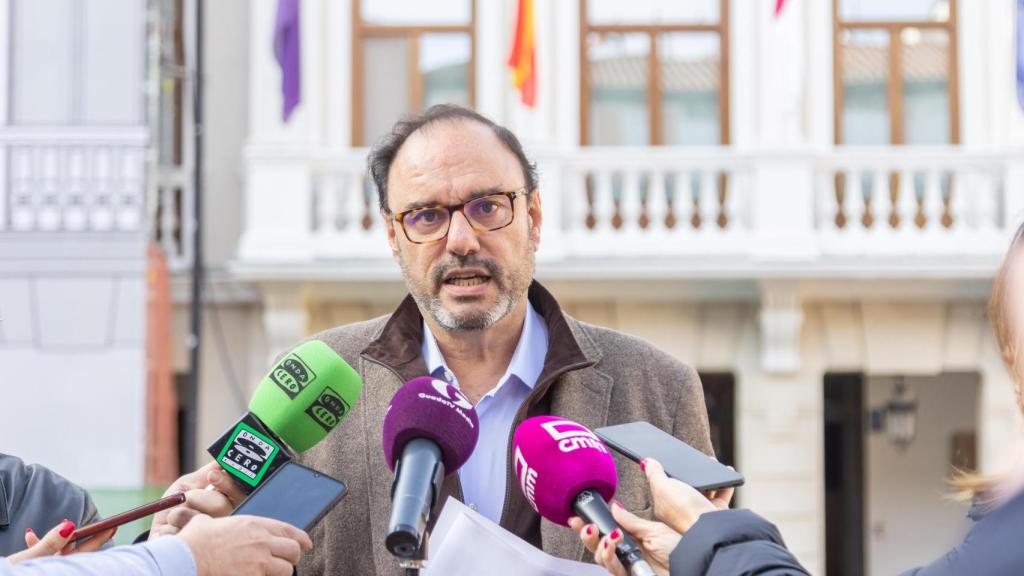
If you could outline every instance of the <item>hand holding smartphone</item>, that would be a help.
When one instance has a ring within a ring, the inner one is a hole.
[[[595,434],[610,447],[636,462],[646,458],[654,458],[662,464],[667,475],[683,482],[702,492],[743,485],[744,479],[740,474],[707,455],[647,422],[636,422],[596,429]]]
[[[231,515],[254,515],[283,521],[307,532],[347,494],[347,486],[343,482],[304,466],[293,461],[289,461],[271,474],[238,507]]]
[[[70,542],[87,538],[110,529],[156,513],[183,503],[186,499],[185,493],[180,492],[165,497],[159,500],[130,510],[86,526],[80,527],[71,534]]]

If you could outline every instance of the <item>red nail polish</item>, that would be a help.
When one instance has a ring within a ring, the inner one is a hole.
[[[646,471],[646,459],[641,459],[639,462],[639,464],[642,470]]]
[[[603,543],[603,548],[607,549],[608,547],[608,542],[609,542],[606,538]]]
[[[624,509],[624,505],[618,500],[617,499],[613,499],[612,502],[613,505]]]
[[[25,534],[33,533],[33,531],[31,527],[27,528],[26,528],[25,532],[27,533]]]
[[[71,535],[75,528],[75,523],[65,520],[62,524],[60,529],[59,534],[62,538],[66,538]]]
[[[617,540],[620,536],[620,531],[619,529],[615,529],[610,535],[610,539],[613,540]]]
[[[588,536],[592,535],[593,531],[593,525],[588,525],[585,532],[587,536]]]

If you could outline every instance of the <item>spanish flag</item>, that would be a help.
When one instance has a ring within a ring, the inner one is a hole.
[[[535,106],[536,96],[535,34],[533,0],[519,0],[514,40],[508,64],[513,70],[513,81],[515,86],[520,92],[522,103],[531,108]]]

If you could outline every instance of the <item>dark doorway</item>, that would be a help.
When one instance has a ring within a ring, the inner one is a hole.
[[[826,576],[862,576],[864,572],[864,378],[862,374],[826,374],[824,381],[824,434],[825,492]]]
[[[716,458],[725,464],[735,466],[735,377],[730,373],[701,373],[700,377],[703,384],[705,402],[708,415],[711,441],[716,453]]]
[[[177,410],[177,429],[178,433],[177,444],[177,457],[179,469],[183,474],[191,471],[184,467],[188,459],[185,454],[186,444],[184,437],[184,430],[189,419],[188,412],[192,409],[188,404],[188,397],[185,393],[188,383],[189,375],[185,372],[176,372],[174,376],[177,394],[178,403]]]

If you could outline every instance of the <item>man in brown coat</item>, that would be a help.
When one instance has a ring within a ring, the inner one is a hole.
[[[585,547],[570,529],[543,520],[531,509],[515,481],[510,449],[513,430],[526,418],[542,414],[557,415],[593,428],[640,420],[647,421],[711,455],[712,451],[700,379],[692,368],[637,338],[578,321],[564,314],[553,296],[533,278],[542,221],[541,196],[534,171],[514,134],[472,111],[454,106],[436,106],[417,117],[399,122],[371,153],[369,161],[393,255],[402,269],[410,294],[389,316],[328,330],[314,336],[330,345],[359,372],[364,384],[358,403],[327,438],[302,456],[302,462],[348,483],[349,495],[312,530],[314,549],[305,555],[298,571],[304,576],[388,576],[402,573],[396,560],[385,548],[392,478],[381,447],[384,413],[393,394],[409,379],[429,374],[455,384],[472,401],[480,419],[478,444],[463,468],[446,479],[431,519],[436,519],[449,496],[454,496],[550,555],[583,560]],[[637,465],[617,456],[619,487],[617,497],[627,509],[650,513],[650,497],[643,473]],[[230,509],[242,495],[228,486],[231,503],[217,492],[204,491],[206,468],[181,480],[173,489],[197,488],[189,505],[212,516]],[[154,519],[154,534],[176,533],[191,515],[181,511]]]
[[[711,455],[712,451],[701,385],[695,370],[642,340],[565,316],[553,296],[532,278],[542,222],[541,196],[534,171],[514,134],[470,110],[438,105],[421,116],[399,122],[370,154],[370,169],[376,183],[393,256],[402,269],[410,294],[391,315],[326,331],[315,336],[332,346],[359,372],[364,382],[360,400],[336,431],[302,457],[306,464],[347,481],[351,492],[312,532],[315,548],[305,556],[299,572],[304,575],[399,575],[398,562],[385,549],[392,477],[381,449],[382,423],[390,398],[405,381],[428,373],[456,384],[475,404],[481,420],[479,442],[469,462],[445,481],[434,518],[449,495],[454,495],[515,534],[557,556],[581,560],[585,550],[573,531],[541,519],[530,507],[517,486],[510,450],[512,432],[523,419],[540,414],[556,414],[592,428],[644,419]],[[619,498],[631,511],[651,508],[642,470],[633,463],[618,457]]]

